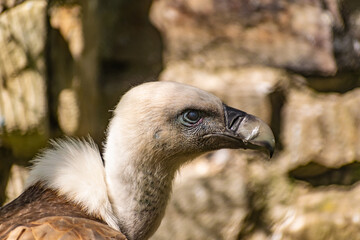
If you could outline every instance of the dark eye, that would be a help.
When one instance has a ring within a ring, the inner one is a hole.
[[[183,125],[188,126],[192,126],[197,123],[201,120],[201,116],[199,112],[200,111],[192,110],[187,110],[187,111],[183,113],[180,117],[180,120]]]

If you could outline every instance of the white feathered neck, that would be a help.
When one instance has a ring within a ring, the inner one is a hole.
[[[53,148],[47,149],[40,155],[32,161],[34,164],[29,175],[26,186],[29,187],[40,182],[46,187],[51,188],[75,203],[80,205],[89,214],[95,216],[100,216],[107,224],[115,229],[119,230],[116,218],[112,210],[111,204],[108,197],[103,163],[98,148],[90,137],[87,141],[70,138],[63,140],[52,141]]]

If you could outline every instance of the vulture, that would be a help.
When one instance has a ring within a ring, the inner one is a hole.
[[[173,179],[180,166],[192,159],[206,152],[223,148],[238,149],[238,148],[263,150],[272,156],[275,143],[274,136],[269,126],[256,117],[226,105],[217,97],[207,92],[191,86],[173,82],[150,82],[134,87],[123,96],[113,112],[113,116],[108,126],[103,155],[91,139],[82,139],[68,138],[52,142],[52,147],[44,151],[35,158],[23,193],[17,198],[0,209],[0,239],[115,239],[144,240],[150,238],[160,225],[171,193]]]

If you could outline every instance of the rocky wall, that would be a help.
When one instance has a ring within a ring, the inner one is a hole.
[[[287,1],[255,1],[229,0],[223,1],[209,0],[187,1],[158,0],[153,2],[150,14],[151,19],[161,32],[165,47],[165,66],[159,80],[184,82],[212,92],[229,104],[259,116],[272,126],[277,140],[277,150],[272,161],[260,161],[266,158],[253,152],[224,150],[203,156],[182,169],[174,185],[174,193],[162,224],[152,239],[312,239],[358,239],[360,205],[358,201],[359,182],[360,116],[359,28],[358,13],[360,6],[356,1],[309,1],[305,0]]]
[[[10,169],[13,164],[27,164],[27,160],[33,156],[39,149],[45,146],[48,136],[46,89],[47,85],[45,80],[46,72],[45,64],[46,26],[45,22],[47,1],[38,0],[34,1],[29,0],[25,2],[19,1],[1,1],[0,4],[0,154],[1,158],[0,163],[0,203],[5,200],[4,190],[8,182],[8,178],[11,176]]]

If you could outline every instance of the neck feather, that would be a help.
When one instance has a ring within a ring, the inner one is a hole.
[[[87,141],[69,138],[55,141],[52,142],[53,148],[45,150],[41,155],[34,159],[34,164],[31,170],[27,183],[27,188],[41,182],[46,187],[54,190],[59,194],[66,197],[69,200],[79,205],[90,215],[98,217],[104,220],[107,224],[115,229],[118,229],[116,218],[114,214],[108,197],[104,168],[99,150],[94,142],[90,139]]]
[[[129,240],[140,239],[148,239],[156,230],[160,224],[171,192],[172,183],[177,167],[169,167],[165,165],[154,155],[140,148],[131,148],[134,144],[126,143],[127,139],[109,134],[105,148],[104,158],[106,163],[104,167],[100,153],[94,142],[90,139],[86,141],[69,138],[52,142],[53,148],[47,149],[35,159],[27,183],[27,188],[41,182],[45,187],[55,190],[59,194],[78,205],[88,214],[103,219],[107,224],[115,229],[119,230],[127,236]]]
[[[130,240],[137,239],[147,239],[155,232],[159,225],[164,214],[167,203],[171,193],[172,183],[176,170],[164,167],[158,159],[153,159],[154,155],[145,153],[144,149],[131,147],[127,148],[125,146],[137,146],[129,144],[126,139],[114,138],[109,134],[104,156],[105,160],[106,181],[107,181],[109,196],[115,213],[118,218],[118,223],[121,230]]]

